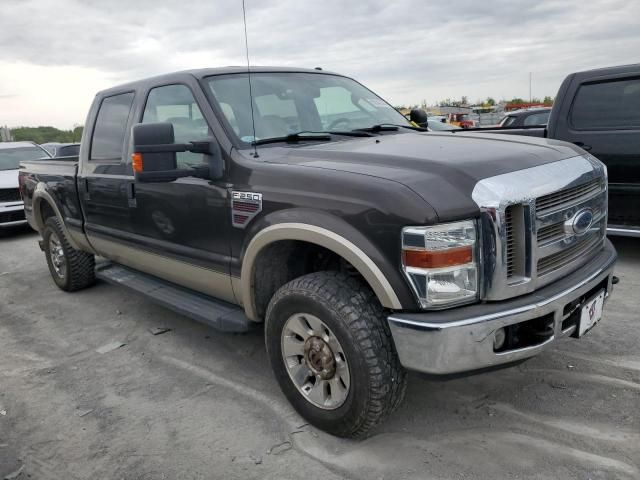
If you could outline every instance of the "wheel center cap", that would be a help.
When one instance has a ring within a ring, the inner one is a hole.
[[[335,375],[336,369],[335,358],[333,352],[327,343],[321,338],[316,336],[312,336],[307,339],[304,345],[305,360],[307,365],[314,373],[318,375],[324,380],[330,379]]]

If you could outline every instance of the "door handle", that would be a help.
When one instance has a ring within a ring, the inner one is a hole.
[[[91,199],[90,196],[89,185],[88,178],[85,178],[84,181],[84,196],[86,200],[90,200]]]
[[[586,151],[590,151],[592,148],[592,146],[584,144],[583,142],[577,141],[579,142],[574,142],[574,144],[580,147]]]
[[[137,202],[135,188],[135,184],[136,183],[132,182],[127,185],[127,194],[128,206],[131,208],[136,208],[137,206]]]

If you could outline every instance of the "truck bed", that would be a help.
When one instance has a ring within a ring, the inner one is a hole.
[[[452,133],[471,133],[475,132],[484,133],[492,133],[510,135],[518,135],[545,138],[547,137],[547,129],[544,127],[521,127],[513,128],[505,127],[501,128],[489,127],[480,127],[474,128],[456,130],[452,130]]]
[[[78,157],[62,157],[50,160],[22,161],[19,174],[27,219],[33,227],[33,196],[36,188],[43,189],[53,198],[64,218],[65,223],[81,228],[82,224],[82,213],[78,195],[77,182]]]

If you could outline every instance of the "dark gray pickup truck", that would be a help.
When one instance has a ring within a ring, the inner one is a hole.
[[[604,303],[610,295],[616,252],[606,237],[607,181],[605,168],[597,159],[575,145],[553,140],[498,135],[431,133],[416,129],[382,99],[352,79],[325,71],[254,67],[249,78],[246,69],[226,68],[179,72],[120,86],[98,93],[88,115],[78,158],[23,163],[19,181],[29,223],[38,230],[53,281],[66,292],[89,287],[96,277],[139,292],[173,309],[226,332],[242,332],[263,323],[270,364],[286,397],[310,423],[339,436],[362,436],[394,411],[404,396],[407,369],[437,375],[468,373],[513,364],[540,353],[564,336],[580,337],[600,320]]]

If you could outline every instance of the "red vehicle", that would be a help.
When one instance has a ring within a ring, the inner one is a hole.
[[[455,114],[448,114],[448,122],[452,125],[458,126],[464,129],[477,127],[475,121],[471,120],[468,114],[464,113],[459,113]]]

